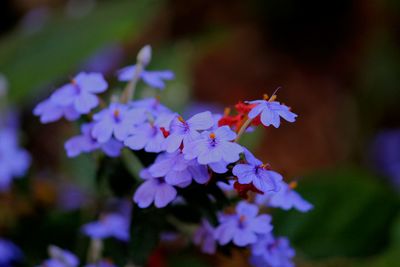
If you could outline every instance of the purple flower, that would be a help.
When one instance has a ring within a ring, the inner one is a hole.
[[[159,155],[154,163],[150,166],[149,170],[150,174],[154,177],[165,177],[165,180],[168,184],[183,187],[190,185],[193,179],[200,184],[205,184],[209,179],[209,175],[208,171],[207,166],[203,165],[199,165],[196,160],[188,160],[184,159],[184,156],[181,151],[177,151],[173,153],[164,153]]]
[[[279,208],[287,210],[294,208],[302,212],[306,212],[312,209],[313,205],[309,203],[309,202],[305,200],[293,189],[296,185],[296,183],[292,183],[289,185],[282,181],[280,183],[280,190],[277,192],[268,192],[263,195],[256,195],[256,202],[260,205],[266,205],[270,207]]]
[[[148,85],[151,87],[156,88],[161,90],[165,88],[165,84],[164,80],[170,80],[174,79],[174,74],[173,72],[169,70],[157,71],[151,71],[143,70],[140,74],[140,78]],[[132,65],[124,68],[118,71],[117,75],[119,81],[128,82],[132,79],[136,71],[136,65]]]
[[[72,106],[79,114],[85,114],[89,113],[92,109],[98,106],[99,102],[98,97],[95,95],[103,92],[107,89],[108,85],[101,73],[88,73],[82,72],[77,75],[70,83],[63,86],[53,93],[50,100],[57,105],[63,107],[68,107]]]
[[[13,178],[20,177],[24,175],[29,167],[31,159],[27,151],[19,147],[16,129],[4,128],[6,129],[0,129],[0,192],[8,189]]]
[[[134,108],[143,108],[154,116],[159,116],[160,114],[167,113],[172,113],[172,111],[168,108],[160,103],[160,101],[156,98],[145,98],[147,99],[143,99],[130,102],[129,105]]]
[[[78,119],[81,115],[76,111],[72,105],[68,106],[62,106],[55,104],[52,100],[48,99],[41,102],[35,107],[34,112],[33,110],[34,115],[39,116],[40,118],[41,123],[45,124],[47,123],[54,122],[64,117],[68,120],[71,121]]]
[[[110,140],[113,136],[119,141],[124,141],[127,137],[130,131],[134,126],[139,124],[146,120],[144,109],[129,109],[127,105],[122,104],[118,103],[112,103],[108,108],[101,111],[93,116],[94,124],[92,132],[92,136],[97,139],[97,142],[104,143]]]
[[[132,128],[129,135],[125,140],[124,144],[128,147],[133,150],[139,150],[143,149],[147,152],[151,152],[156,153],[161,152],[163,149],[164,136],[160,128],[155,123],[147,122],[136,127]]]
[[[284,119],[289,122],[294,122],[297,116],[296,114],[290,111],[289,107],[286,106],[276,101],[271,102],[266,100],[256,100],[254,101],[249,101],[250,104],[258,104],[249,112],[248,116],[252,119],[256,117],[261,114],[261,121],[264,126],[268,126],[272,125],[277,129],[280,125],[280,116]]]
[[[287,238],[279,237],[281,238],[274,238],[272,234],[266,234],[259,239],[257,243],[253,244],[251,249],[252,255],[250,262],[253,266],[258,267],[263,267],[267,266],[274,267],[294,267],[292,259],[295,255],[294,249],[290,247],[290,244]]]
[[[70,182],[62,182],[57,184],[57,204],[60,209],[64,211],[72,211],[77,210],[81,208],[87,204],[91,198],[89,193],[84,188]]]
[[[257,242],[257,234],[266,234],[272,232],[271,217],[265,214],[258,215],[258,206],[242,201],[238,203],[236,210],[236,214],[230,215],[222,214],[220,217],[220,224],[215,231],[215,237],[221,245],[225,245],[232,241],[236,246],[242,247]]]
[[[201,224],[194,234],[193,239],[194,244],[201,246],[201,251],[207,254],[214,254],[216,251],[217,247],[217,243],[214,236],[214,230],[215,230],[207,220],[202,220]]]
[[[146,181],[138,187],[134,195],[133,199],[135,203],[137,203],[140,208],[145,208],[150,206],[153,201],[157,208],[162,208],[166,206],[176,198],[177,192],[175,188],[167,183],[166,183],[164,178],[156,178],[151,175],[147,169],[141,170],[140,176]]]
[[[110,73],[117,68],[124,58],[124,53],[122,45],[116,43],[112,43],[104,46],[97,50],[91,55],[87,58],[83,64],[82,69],[84,69],[93,72],[97,72],[105,74]]]
[[[116,157],[120,155],[121,150],[123,147],[123,143],[112,138],[104,143],[100,143],[92,136],[92,132],[94,124],[90,123],[88,124],[82,124],[81,129],[82,134],[71,138],[65,143],[65,148],[67,152],[68,157],[75,157],[83,153],[88,153],[98,149],[100,149],[108,156],[112,157]]]
[[[1,267],[14,266],[13,262],[14,263],[21,260],[23,255],[21,251],[15,244],[8,240],[0,238],[0,265]]]
[[[243,152],[243,149],[238,143],[230,142],[236,138],[236,134],[227,126],[223,126],[218,128],[213,132],[203,131],[198,139],[193,141],[189,143],[184,147],[183,151],[186,159],[190,160],[196,158],[200,164],[208,164],[223,161],[230,163],[238,161],[240,157],[239,154]]]
[[[46,260],[39,266],[44,267],[76,267],[79,265],[79,261],[77,257],[74,254],[67,250],[64,250],[56,246],[51,245],[50,247],[49,245],[49,251],[50,259]]]
[[[248,184],[252,183],[257,189],[263,192],[274,191],[279,191],[279,182],[282,181],[282,177],[279,173],[269,170],[268,170],[267,166],[263,164],[260,160],[256,159],[246,148],[245,150],[246,164],[239,164],[235,165],[232,171],[233,174],[238,177],[238,182],[241,184]]]
[[[113,237],[119,240],[124,241],[129,241],[129,234],[130,220],[124,216],[120,214],[116,213],[111,213],[101,216],[100,220],[86,224],[83,226],[82,230],[85,234],[93,239],[103,239]]]
[[[381,131],[377,134],[372,143],[371,150],[370,152],[371,156],[372,164],[379,173],[389,178],[391,183],[395,185],[398,190],[400,190],[400,129],[389,129]]]
[[[184,146],[185,145],[194,140],[199,136],[199,131],[208,129],[212,127],[214,123],[210,112],[206,111],[195,115],[185,122],[182,117],[177,117],[172,120],[170,127],[170,133],[165,141],[166,147],[167,152],[172,152],[177,151],[183,141]]]

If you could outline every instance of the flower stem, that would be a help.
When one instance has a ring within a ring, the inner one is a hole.
[[[103,247],[103,241],[100,239],[91,239],[88,251],[87,257],[87,261],[90,263],[97,263],[101,258]]]
[[[136,87],[137,84],[140,78],[140,76],[144,68],[143,66],[144,65],[139,62],[137,62],[135,69],[135,71],[132,78],[127,85],[124,90],[122,95],[121,96],[121,101],[122,103],[126,103],[133,98]]]
[[[239,131],[235,140],[235,142],[238,142],[241,137],[251,123],[253,119],[248,117],[244,124],[241,127]]]

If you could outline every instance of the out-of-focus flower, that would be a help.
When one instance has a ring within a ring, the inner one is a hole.
[[[67,250],[65,250],[53,245],[50,245],[48,250],[50,258],[49,259],[44,261],[40,266],[43,267],[77,267],[79,264],[79,259],[71,252]]]
[[[395,129],[391,130],[384,130],[377,134],[372,144],[370,153],[373,162],[373,166],[383,175],[389,177],[391,182],[400,190],[400,129]]]
[[[100,143],[92,136],[93,122],[88,124],[82,124],[81,129],[82,134],[71,138],[65,143],[65,148],[67,152],[68,157],[75,157],[83,153],[88,153],[98,149],[100,149],[108,156],[112,157],[116,157],[120,155],[121,150],[123,147],[123,143],[112,138],[104,143]]]
[[[72,105],[68,106],[61,106],[54,103],[49,99],[46,99],[38,104],[33,111],[33,114],[40,117],[40,121],[45,124],[47,123],[54,122],[64,117],[69,121],[73,121],[79,118],[80,114],[76,111]]]
[[[258,242],[252,245],[251,249],[252,255],[250,259],[251,264],[256,267],[266,267],[264,266],[273,267],[294,267],[292,259],[295,255],[294,249],[290,247],[290,244],[287,238],[282,237],[276,238],[271,234],[267,234],[259,238]]]
[[[0,238],[0,266],[3,267],[10,267],[22,259],[23,255],[21,251],[15,244],[8,240]]]
[[[236,207],[236,214],[221,214],[219,220],[220,224],[215,231],[215,237],[221,245],[225,245],[232,241],[236,246],[242,247],[251,244],[253,244],[258,241],[257,234],[267,234],[272,231],[271,218],[269,215],[264,214],[258,215],[259,210],[257,206],[241,200]]]
[[[106,74],[110,73],[115,70],[122,61],[124,57],[123,49],[121,45],[116,43],[112,43],[106,45],[93,53],[90,57],[85,60],[82,65],[82,69],[92,72],[96,72]]]
[[[177,151],[173,153],[164,153],[159,155],[154,163],[150,166],[149,170],[150,174],[154,177],[165,177],[165,179],[168,184],[175,185],[181,187],[185,187],[191,184],[192,180],[195,180],[197,183],[202,184],[206,183],[209,179],[209,176],[207,166],[203,165],[199,165],[196,160],[188,160],[184,159],[184,156],[181,151]]]
[[[47,7],[43,6],[42,7],[38,7],[31,10],[26,14],[24,16],[21,20],[19,24],[21,31],[25,34],[29,35],[34,34],[42,30],[43,28],[49,20],[51,14],[51,10]]]
[[[267,192],[262,195],[256,195],[256,202],[260,205],[265,205],[270,207],[279,208],[286,210],[293,208],[297,209],[297,210],[302,212],[306,212],[312,209],[313,205],[308,202],[301,197],[294,189],[297,183],[293,182],[289,185],[282,181],[281,181],[279,186],[280,190],[277,192]]]
[[[268,169],[261,161],[257,159],[246,149],[245,150],[246,164],[239,164],[235,165],[232,171],[233,174],[238,177],[238,183],[243,184],[248,184],[252,183],[257,189],[263,192],[274,191],[279,191],[279,182],[282,181],[282,176],[278,173],[274,171]]]
[[[90,198],[90,194],[83,188],[75,184],[68,182],[62,182],[57,184],[57,204],[59,208],[65,211],[71,211],[76,210],[81,208],[89,202]]]
[[[223,160],[227,163],[235,162],[239,160],[239,154],[243,152],[243,149],[238,143],[230,142],[236,138],[236,134],[227,126],[223,126],[218,128],[213,132],[204,131],[197,140],[195,140],[186,145],[183,150],[186,159],[190,160],[196,158],[200,164],[208,164],[212,163],[219,162]]]
[[[0,192],[8,189],[13,178],[21,177],[25,174],[29,166],[31,161],[30,156],[27,151],[19,147],[18,143],[17,132],[15,129],[8,128],[0,129]]]
[[[97,139],[98,143],[104,143],[109,141],[113,136],[120,141],[124,141],[127,137],[130,131],[134,126],[139,124],[143,122],[146,118],[144,109],[131,109],[126,105],[118,103],[112,103],[109,107],[101,111],[93,116],[94,124],[92,132],[92,136]]]
[[[103,239],[112,237],[122,241],[129,241],[129,236],[130,238],[129,231],[130,221],[127,217],[117,213],[111,213],[102,215],[98,221],[93,222],[86,224],[82,227],[82,232],[93,239]]]
[[[214,254],[216,251],[217,247],[217,243],[215,238],[215,234],[214,232],[215,230],[207,220],[203,219],[201,224],[194,234],[193,239],[194,244],[201,246],[201,251],[207,254]]]
[[[81,114],[86,114],[90,112],[93,108],[97,107],[99,103],[99,98],[95,95],[103,92],[107,90],[108,85],[104,78],[102,74],[98,73],[88,73],[82,72],[73,78],[71,82],[63,86],[57,90],[52,94],[50,98],[52,102],[59,106],[66,107],[73,106],[76,111]]]
[[[63,86],[57,90],[47,99],[38,104],[33,111],[34,115],[39,116],[42,123],[48,123],[56,121],[63,117],[71,121],[78,119],[81,114],[87,114],[94,108],[98,106],[99,102],[98,98],[96,94],[104,92],[107,89],[108,85],[101,73],[87,73],[83,72],[76,75],[71,82]]]
[[[170,127],[170,133],[165,142],[167,152],[171,153],[177,150],[183,142],[184,145],[188,144],[188,142],[195,140],[199,135],[199,131],[204,130],[211,128],[214,123],[212,117],[211,112],[207,111],[195,115],[186,121],[181,117],[177,117],[172,120]]]
[[[294,122],[297,116],[296,114],[290,111],[289,107],[286,106],[276,101],[258,100],[253,101],[249,101],[250,104],[256,104],[255,108],[252,108],[248,115],[252,120],[261,114],[261,122],[264,126],[268,126],[272,125],[277,129],[280,125],[280,116],[284,119],[289,122]]]
[[[145,83],[151,87],[162,90],[165,86],[165,81],[163,80],[170,80],[174,79],[174,74],[173,72],[169,70],[159,71],[148,71],[144,70],[141,74],[141,78]],[[135,72],[136,65],[132,65],[134,66],[129,66],[124,68],[119,71],[118,76],[120,81],[130,81],[132,78]]]
[[[158,208],[163,208],[175,199],[177,195],[177,192],[175,188],[167,183],[166,183],[164,178],[156,178],[151,175],[147,169],[143,169],[140,174],[140,177],[146,181],[138,187],[134,195],[133,199],[135,203],[137,203],[140,208],[145,208],[149,206],[154,202],[155,206]]]

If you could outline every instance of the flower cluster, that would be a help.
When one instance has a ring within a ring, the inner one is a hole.
[[[265,164],[239,143],[241,136],[257,125],[280,127],[281,119],[294,123],[297,116],[289,107],[278,102],[275,95],[258,100],[241,102],[236,105],[236,114],[232,115],[229,108],[222,114],[214,114],[208,111],[201,112],[189,118],[184,118],[160,103],[159,99],[155,98],[132,100],[137,83],[142,79],[148,86],[158,89],[165,88],[165,80],[173,79],[174,75],[171,71],[151,71],[145,70],[151,59],[151,49],[146,45],[138,54],[136,65],[126,67],[117,72],[118,80],[128,83],[120,95],[113,90],[110,104],[99,98],[99,94],[107,90],[108,84],[100,73],[79,73],[71,82],[55,91],[50,97],[35,108],[34,113],[44,123],[53,122],[63,117],[70,121],[85,115],[85,124],[81,124],[81,133],[65,142],[65,148],[69,157],[75,157],[82,153],[88,153],[98,150],[110,157],[122,157],[122,149],[130,151],[139,157],[144,154],[153,155],[155,160],[140,171],[139,175],[142,180],[133,193],[133,200],[137,207],[144,209],[153,205],[157,208],[167,208],[181,202],[180,197],[187,198],[187,192],[196,188],[205,191],[218,183],[232,184],[232,189],[244,200],[231,199],[230,205],[235,207],[226,206],[215,212],[216,221],[212,222],[204,218],[199,223],[199,227],[194,236],[194,243],[199,245],[205,253],[214,254],[219,247],[231,244],[241,247],[248,247],[252,252],[251,262],[256,266],[292,266],[291,259],[294,253],[285,238],[274,239],[273,232],[272,217],[264,212],[264,207],[268,207],[288,209],[293,207],[304,212],[309,210],[313,207],[293,190],[293,184],[287,184],[279,173],[271,169],[270,164]],[[87,235],[96,240],[112,237],[128,243],[133,236],[129,235],[130,221],[118,214],[111,213],[101,216],[100,220],[85,225],[81,230]],[[53,248],[51,261],[70,261],[69,266],[77,266],[78,262],[68,252]]]

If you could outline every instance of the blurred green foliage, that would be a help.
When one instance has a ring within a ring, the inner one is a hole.
[[[86,57],[105,43],[125,40],[141,33],[145,26],[156,13],[162,1],[129,1],[100,2],[90,14],[82,18],[68,18],[60,11],[54,15],[41,31],[32,35],[26,35],[16,32],[0,42],[0,70],[9,80],[11,88],[10,94],[11,100],[20,102],[35,95],[36,89],[47,84],[57,78],[63,78],[76,67]]]
[[[299,191],[305,198],[315,205],[314,209],[308,213],[302,215],[296,211],[285,212],[279,211],[275,213],[274,222],[278,234],[287,235],[294,244],[299,249],[299,253],[304,257],[312,259],[320,259],[338,257],[361,258],[388,252],[387,257],[378,257],[374,266],[396,266],[394,265],[379,265],[378,262],[384,262],[394,256],[400,261],[400,254],[394,255],[390,253],[393,241],[392,230],[396,224],[396,219],[399,215],[400,200],[398,195],[382,184],[368,172],[354,168],[345,168],[320,172],[311,175],[307,180],[300,184]]]

